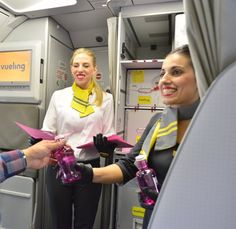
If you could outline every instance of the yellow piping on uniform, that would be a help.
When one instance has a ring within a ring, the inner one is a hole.
[[[173,132],[177,130],[177,126],[175,127],[174,127],[171,129],[163,133],[158,133],[157,137],[165,136],[168,135]]]
[[[160,128],[160,120],[158,120],[157,123],[156,127],[150,141],[149,150],[147,153],[142,149],[140,152],[140,154],[142,154],[146,156],[146,159],[148,155],[155,142],[158,137],[169,135],[171,133],[177,130],[177,121],[175,121],[171,123],[167,126],[163,128]]]
[[[177,121],[175,121],[171,123],[167,126],[163,128],[161,128],[159,129],[159,133],[167,130],[170,128],[172,128],[172,126],[177,126]]]

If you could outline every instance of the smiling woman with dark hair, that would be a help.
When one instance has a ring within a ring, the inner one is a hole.
[[[154,170],[156,174],[160,190],[172,161],[172,160],[198,105],[200,100],[197,87],[194,69],[192,63],[188,46],[186,45],[176,49],[167,55],[162,66],[159,84],[160,92],[162,100],[166,107],[162,113],[155,114],[150,121],[144,131],[140,139],[126,157],[121,159],[117,163],[101,168],[91,168],[82,164],[79,165],[84,177],[80,182],[109,183],[125,183],[136,176],[137,169],[135,165],[134,166],[135,157],[140,154],[144,154],[147,158],[148,166]],[[144,219],[143,228],[147,228],[148,223],[154,206],[147,205],[140,200],[143,207],[146,208]],[[107,141],[96,141],[98,134],[95,138],[95,144],[100,151],[106,151],[107,147]],[[158,194],[155,195],[152,191],[147,189],[146,194],[155,201],[157,200]]]

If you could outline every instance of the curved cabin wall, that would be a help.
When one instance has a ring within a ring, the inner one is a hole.
[[[0,8],[0,42],[4,41],[4,40],[9,34],[12,31],[19,25],[24,22],[27,18],[28,17],[22,16],[15,16],[4,10],[5,9]]]

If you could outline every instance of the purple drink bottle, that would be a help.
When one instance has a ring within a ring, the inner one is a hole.
[[[69,147],[65,146],[63,148],[59,149],[54,153],[54,157],[57,159],[59,167],[59,171],[58,175],[60,176],[63,183],[70,183],[78,180],[81,178],[81,174],[76,168],[76,163],[77,163],[76,159],[74,155],[74,151]]]
[[[148,205],[154,205],[155,203],[155,201],[153,200],[144,193],[142,189],[147,188],[151,189],[156,192],[159,193],[158,186],[157,188],[158,182],[154,170],[150,168],[148,168],[146,158],[144,155],[139,155],[135,157],[135,164],[139,171],[136,174],[137,180],[141,191],[140,195],[143,202]]]

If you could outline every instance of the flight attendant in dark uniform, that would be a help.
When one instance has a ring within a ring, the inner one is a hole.
[[[116,163],[102,168],[94,168],[92,169],[82,164],[80,166],[84,174],[83,178],[80,182],[109,183],[117,183],[124,184],[136,176],[137,168],[134,164],[135,158],[137,155],[142,154],[146,155],[149,167],[155,170],[160,190],[172,161],[172,160],[189,124],[200,101],[193,65],[191,60],[190,53],[188,46],[185,45],[176,49],[167,55],[162,66],[159,85],[162,100],[166,107],[162,113],[155,114],[151,119],[141,137],[128,155],[121,159]],[[109,143],[101,135],[97,135],[94,142],[97,147],[98,151],[106,152],[109,148]],[[153,206],[147,206],[143,203],[140,205],[146,208],[143,225],[143,229],[147,228],[148,223],[152,212]],[[147,194],[155,201],[159,195],[150,191],[152,190],[146,190]],[[111,145],[110,152],[114,149]]]

